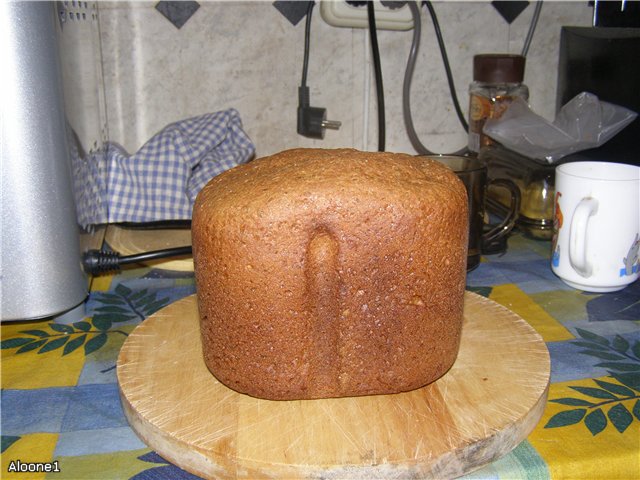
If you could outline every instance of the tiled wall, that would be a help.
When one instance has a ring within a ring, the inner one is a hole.
[[[297,88],[300,82],[303,56],[304,20],[293,26],[270,2],[216,2],[202,2],[193,16],[178,30],[155,8],[156,2],[106,2],[99,5],[109,136],[132,153],[167,123],[204,113],[234,107],[240,112],[245,129],[257,147],[257,155],[262,156],[296,146],[345,147],[372,150],[377,148],[377,110],[367,29],[333,28],[323,21],[318,8],[314,9],[311,36],[311,50],[308,80],[312,106],[327,107],[329,118],[343,122],[340,131],[328,131],[324,140],[310,140],[296,134]],[[457,91],[464,111],[468,110],[468,86],[471,81],[473,56],[478,53],[501,52],[520,53],[534,9],[533,2],[509,25],[488,1],[465,2],[434,2],[448,51]],[[414,123],[423,144],[436,152],[451,152],[466,144],[466,138],[453,109],[432,23],[426,9],[422,8],[422,39],[411,92]],[[531,91],[530,103],[536,112],[550,119],[554,116],[560,30],[562,25],[587,26],[591,24],[592,9],[586,1],[548,1],[544,3],[528,57],[525,80]],[[415,153],[407,135],[402,114],[402,84],[413,32],[378,31],[384,82],[388,151]]]

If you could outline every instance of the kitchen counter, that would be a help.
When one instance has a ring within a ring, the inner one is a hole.
[[[195,293],[193,274],[188,268],[172,269],[142,266],[111,276],[95,277],[87,304],[87,318],[68,326],[46,321],[10,322],[2,326],[2,478],[113,479],[175,479],[198,478],[169,463],[147,447],[130,428],[122,410],[116,377],[116,357],[125,339],[144,318],[179,299]],[[507,307],[528,322],[544,339],[551,355],[551,382],[547,405],[539,424],[527,438],[506,456],[472,473],[466,478],[637,478],[640,467],[640,281],[620,292],[607,294],[587,294],[564,285],[549,269],[549,242],[531,240],[516,232],[509,240],[509,250],[505,255],[485,257],[479,267],[468,274],[467,288]],[[39,467],[50,472],[16,473],[11,471]]]

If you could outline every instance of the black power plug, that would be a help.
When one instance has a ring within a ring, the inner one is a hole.
[[[338,130],[342,124],[339,121],[327,120],[326,108],[311,107],[309,99],[309,88],[306,86],[299,86],[299,102],[297,112],[297,133],[310,138],[323,139],[326,128]]]
[[[338,130],[342,122],[327,120],[325,108],[311,107],[309,89],[307,85],[307,76],[309,57],[310,31],[311,18],[314,2],[312,1],[308,4],[305,31],[305,42],[303,68],[301,83],[298,89],[298,94],[299,100],[297,112],[297,133],[303,136],[316,139],[323,139],[326,128]]]

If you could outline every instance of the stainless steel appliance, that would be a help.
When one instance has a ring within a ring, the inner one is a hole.
[[[81,254],[88,237],[94,239],[87,243],[101,242],[100,230],[92,227],[83,231],[78,227],[73,185],[82,179],[75,178],[68,137],[80,142],[82,136],[89,138],[88,129],[96,129],[81,119],[82,104],[74,109],[73,103],[87,104],[85,99],[96,94],[76,91],[76,98],[65,98],[60,46],[70,29],[69,13],[61,2],[0,2],[0,62],[3,72],[0,76],[0,99],[1,127],[0,150],[2,192],[1,256],[0,283],[1,294],[0,321],[49,317],[81,308],[87,294],[89,280],[81,268]],[[86,18],[97,20],[87,2],[73,2],[74,8],[85,8],[87,12],[73,12],[75,24]],[[104,132],[98,132],[92,146],[98,149],[104,138]],[[92,42],[90,37],[84,46],[78,42],[74,48],[91,48]],[[98,87],[93,78],[88,80],[93,83],[87,92],[95,92]],[[73,145],[73,152],[82,152],[78,145]],[[67,79],[74,77],[73,72],[66,72]],[[81,124],[74,128],[73,121]]]

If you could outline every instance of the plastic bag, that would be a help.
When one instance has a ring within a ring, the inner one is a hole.
[[[601,146],[618,133],[637,117],[637,113],[623,107],[599,100],[594,94],[583,91],[562,107],[554,121],[550,122],[533,112],[524,100],[516,97],[500,118],[487,120],[483,132],[509,149],[531,158],[544,159],[551,163],[567,155],[583,150]]]

